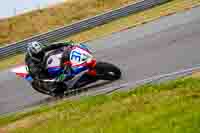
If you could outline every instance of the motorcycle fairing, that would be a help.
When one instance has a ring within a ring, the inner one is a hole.
[[[70,54],[70,61],[72,64],[72,71],[71,76],[74,76],[82,72],[82,71],[86,71],[88,68],[88,63],[90,63],[92,61],[93,57],[91,54],[91,53],[87,48],[87,47],[83,45],[84,46],[78,47],[80,46],[75,46]],[[49,65],[47,69],[49,73],[52,77],[52,78],[55,77],[60,74],[64,70],[60,67],[60,63],[59,61],[61,58],[61,53],[58,52],[56,55],[52,55],[51,57],[47,59],[47,65]],[[21,77],[28,81],[32,81],[33,80],[31,76],[29,75],[27,70],[26,65],[21,65],[11,70],[11,72],[13,72],[20,77]],[[55,62],[51,59],[53,58],[56,59]]]
[[[12,69],[11,68],[11,72],[16,73],[16,75],[19,75],[17,76],[25,78],[28,74],[27,70],[25,65],[21,65],[16,67]]]
[[[12,69],[11,68],[11,72],[16,73],[16,75],[25,79],[26,80],[31,82],[33,80],[31,76],[29,75],[27,70],[26,65],[21,65],[16,67]]]
[[[91,54],[90,55],[90,51],[85,48],[80,48],[82,47],[75,46],[72,50],[70,54],[70,61],[72,65],[72,71],[71,76],[74,76],[78,74],[83,71],[87,70],[88,69],[87,64],[88,61],[91,61],[92,57],[93,58]],[[58,75],[62,72],[63,72],[62,68],[60,67],[61,53],[56,54],[58,55],[53,55],[49,56],[49,58],[47,60],[48,73],[53,77],[59,76]]]
[[[70,54],[70,61],[72,65],[72,67],[82,66],[91,61],[93,57],[89,51],[77,46],[75,46],[72,50]]]

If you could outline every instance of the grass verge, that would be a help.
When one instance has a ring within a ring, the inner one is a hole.
[[[120,133],[125,132],[129,133],[138,132],[136,133],[145,132],[156,132],[169,133],[174,132],[179,133],[191,133],[200,131],[200,80],[199,78],[184,78],[173,81],[163,83],[156,85],[145,85],[128,92],[116,92],[110,95],[101,95],[93,97],[83,97],[79,100],[73,101],[63,101],[52,107],[45,106],[31,112],[16,114],[11,116],[0,118],[0,131],[5,132],[22,133],[26,132],[33,133],[43,132],[54,133],[56,132],[61,133],[74,132],[72,133],[97,132]]]
[[[12,56],[1,60],[0,66],[0,70],[4,70],[19,64],[22,64],[24,60],[25,56],[24,58],[24,54],[19,54],[17,55],[12,57]]]
[[[93,29],[82,32],[67,38],[66,40],[84,41],[87,40],[94,40],[94,39],[109,35],[110,34],[121,31],[125,29],[137,27],[138,26],[155,20],[160,18],[164,16],[172,15],[172,14],[180,12],[185,11],[194,7],[200,5],[200,0],[171,0],[171,1],[165,4],[146,10],[145,11],[130,15],[126,17],[123,17],[119,19],[113,21],[104,25],[93,28]]]
[[[137,0],[80,0],[82,1],[76,0],[70,0],[52,7],[34,11],[18,16],[13,17],[8,19],[0,20],[0,30],[1,28],[0,37],[0,43],[1,45],[22,40],[29,37],[37,34],[46,32],[62,26],[70,24],[86,18],[94,16],[112,9],[115,9],[132,2],[134,2]]]
[[[91,40],[105,36],[122,30],[128,28],[137,26],[157,19],[163,16],[166,16],[177,12],[184,11],[193,7],[196,6],[200,5],[200,0],[172,0],[172,1],[166,4],[158,6],[148,10],[138,13],[127,16],[103,25],[94,28],[77,34],[69,37],[64,40],[72,40],[81,42]],[[0,63],[0,70],[2,70],[8,68],[17,64],[21,64],[23,62],[24,58],[18,58],[24,56],[22,55],[14,57],[9,57],[8,59],[2,60],[4,61]]]

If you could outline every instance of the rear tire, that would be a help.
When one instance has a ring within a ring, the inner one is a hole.
[[[47,95],[54,97],[59,97],[64,96],[64,84],[61,84],[47,83],[42,82],[44,83],[41,82],[40,84],[40,81],[33,81],[31,85],[32,85],[32,88],[41,93]],[[51,90],[50,88],[55,88],[55,90]]]
[[[50,91],[47,90],[42,87],[44,86],[40,86],[42,85],[37,81],[33,81],[31,84],[32,88],[37,91],[41,93],[46,95],[50,95]]]
[[[95,70],[96,68],[97,76],[98,78],[104,80],[108,80],[112,81],[117,80],[121,78],[121,73],[120,69],[116,66],[112,64],[104,62],[98,62],[96,65]]]

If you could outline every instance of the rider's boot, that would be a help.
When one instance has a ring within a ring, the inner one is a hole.
[[[67,89],[65,85],[63,84],[65,83],[60,82],[58,83],[56,83],[55,87],[52,92],[55,96],[56,97],[64,97],[65,95],[65,90]]]

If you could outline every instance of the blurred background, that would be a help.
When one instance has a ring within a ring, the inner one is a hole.
[[[17,15],[33,10],[43,8],[48,6],[53,5],[60,3],[64,1],[67,1],[65,0],[3,0],[2,3],[1,5],[0,3],[0,19],[11,17]]]

